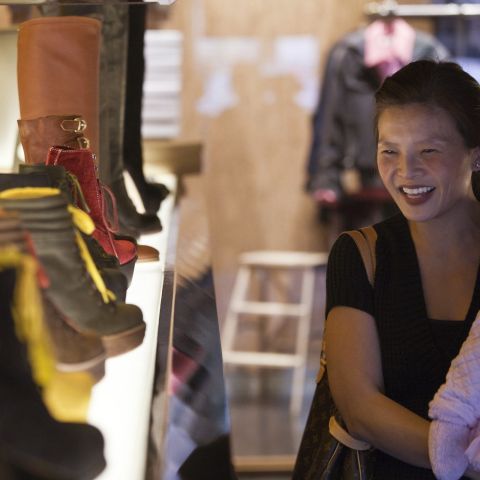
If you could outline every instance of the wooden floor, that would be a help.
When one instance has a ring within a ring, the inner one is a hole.
[[[321,318],[324,307],[323,296],[319,294],[319,298],[316,302],[309,346],[309,357],[302,412],[299,417],[292,416],[289,411],[290,389],[293,372],[289,369],[272,369],[253,367],[225,366],[225,373],[231,420],[231,430],[234,465],[240,480],[289,480],[315,388],[315,376],[317,372],[321,345]],[[317,285],[323,285],[324,272],[319,271]]]

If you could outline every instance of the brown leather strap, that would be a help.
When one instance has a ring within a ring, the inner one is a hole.
[[[377,237],[377,233],[372,226],[362,228],[359,230],[353,230],[344,232],[352,237],[356,244],[359,251],[366,270],[368,281],[373,288],[376,265],[376,258],[375,249]],[[319,383],[326,369],[325,344],[325,339],[322,344],[322,348],[320,360],[320,367],[316,377],[316,382]]]
[[[329,422],[329,432],[337,441],[351,449],[362,451],[369,450],[372,446],[368,443],[357,439],[352,436],[339,424],[334,416],[331,416]]]
[[[369,226],[356,230],[346,231],[346,233],[352,237],[356,244],[363,261],[369,282],[373,287],[376,267],[376,260],[375,249],[377,234],[373,227]]]

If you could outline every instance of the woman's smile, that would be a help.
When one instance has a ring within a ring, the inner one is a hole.
[[[428,201],[432,196],[436,188],[432,186],[417,185],[413,186],[401,186],[397,189],[405,196],[405,201],[411,205],[419,205],[423,203]]]

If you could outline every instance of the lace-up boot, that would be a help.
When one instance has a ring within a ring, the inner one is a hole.
[[[98,179],[98,175],[93,153],[89,150],[77,149],[69,149],[55,146],[50,149],[46,161],[46,165],[59,165],[63,167],[77,178],[89,209],[89,213],[96,227],[93,236],[107,253],[117,257],[123,272],[131,278],[137,255],[136,245],[128,240],[116,240],[112,231],[115,227],[110,226],[105,216],[106,202],[103,190]],[[114,214],[116,211],[116,207],[114,203],[113,208]]]
[[[44,188],[18,188],[0,192],[0,208],[7,210],[16,210],[25,228],[30,232],[37,255],[50,280],[50,284],[45,290],[47,297],[76,331],[85,335],[100,336],[108,356],[126,352],[139,345],[143,339],[145,328],[140,309],[134,305],[115,302],[113,293],[107,289],[99,273],[77,228],[88,234],[95,228],[89,216],[82,211],[68,204],[66,199],[58,189]]]
[[[56,310],[42,291],[42,295],[45,323],[55,354],[56,366],[59,371],[85,371],[89,373],[97,380],[103,377],[105,353],[100,337],[82,335],[72,328],[62,314]],[[8,212],[0,209],[0,250],[13,246],[20,252],[24,254],[29,254],[36,259],[36,254],[28,232],[24,231],[20,218],[16,212]],[[39,286],[43,289],[47,288],[50,280],[39,263],[37,277]]]
[[[22,164],[20,167],[21,174],[0,174],[0,191],[13,188],[24,187],[48,187],[59,188],[67,197],[72,204],[73,198],[70,194],[69,182],[65,170],[61,167],[55,167],[47,168],[43,165],[30,165]],[[102,276],[109,289],[113,291],[118,298],[124,300],[126,296],[126,292],[129,280],[120,270],[117,258],[106,253],[91,235],[82,234],[83,238],[96,265],[100,270]]]

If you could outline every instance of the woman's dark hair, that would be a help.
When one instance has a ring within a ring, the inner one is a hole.
[[[378,128],[378,119],[381,113],[388,107],[405,105],[417,103],[439,107],[446,111],[454,121],[468,148],[480,147],[480,86],[476,80],[462,69],[458,64],[450,62],[438,62],[426,60],[421,60],[410,63],[391,76],[387,78],[375,95],[376,105],[376,115],[375,124]]]

